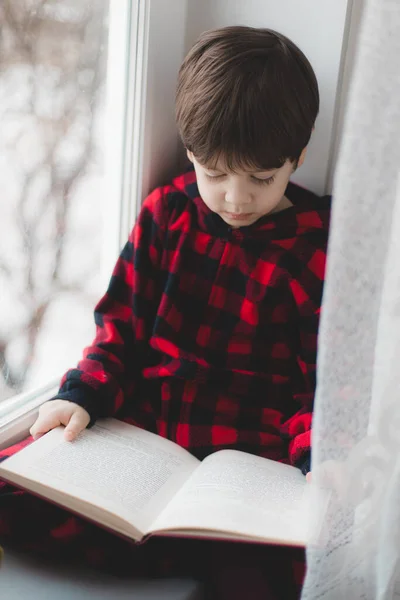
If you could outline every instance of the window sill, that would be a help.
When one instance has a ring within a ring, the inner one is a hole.
[[[0,404],[0,449],[6,448],[29,434],[29,430],[36,419],[39,407],[58,392],[59,379],[55,382],[53,381],[46,386],[32,392],[21,394],[5,401]]]

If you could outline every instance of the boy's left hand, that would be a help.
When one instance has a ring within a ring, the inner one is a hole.
[[[311,471],[307,473],[306,476],[306,481],[309,483],[311,483],[312,477]]]

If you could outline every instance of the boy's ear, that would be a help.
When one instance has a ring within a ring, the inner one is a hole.
[[[192,152],[187,149],[186,150],[187,156],[191,163],[192,162],[193,164],[194,160],[194,157]]]
[[[298,160],[297,167],[297,168],[301,167],[304,162],[307,152],[308,147],[305,147],[302,152]]]

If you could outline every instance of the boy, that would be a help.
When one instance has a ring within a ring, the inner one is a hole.
[[[66,425],[65,436],[70,440],[99,417],[114,416],[174,440],[201,459],[217,449],[234,448],[294,464],[308,473],[310,461],[310,430],[315,382],[317,335],[327,241],[330,202],[288,182],[292,172],[302,164],[319,109],[318,85],[313,70],[303,53],[284,36],[266,29],[231,27],[204,33],[186,57],[179,74],[176,101],[177,125],[193,168],[168,185],[154,191],[144,203],[136,225],[116,264],[108,290],[95,309],[97,336],[76,369],[66,372],[56,399],[44,404],[30,433],[35,439],[60,423]],[[45,547],[62,556],[69,554],[102,566],[105,561],[143,575],[190,572],[203,567],[214,587],[209,597],[297,598],[301,583],[302,554],[291,549],[187,540],[151,540],[139,549],[58,508],[3,484],[0,494],[0,538],[41,552]],[[20,448],[21,444],[2,453],[3,458]]]

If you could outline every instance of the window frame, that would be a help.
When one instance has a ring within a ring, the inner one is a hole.
[[[106,88],[105,160],[105,192],[102,198],[102,207],[104,218],[104,242],[102,250],[102,264],[101,281],[106,284],[119,252],[135,219],[142,198],[141,181],[142,152],[143,144],[143,116],[145,96],[147,49],[149,35],[149,6],[147,0],[121,0],[117,3],[109,1],[109,23]],[[61,376],[52,380],[33,390],[14,395],[0,403],[0,448],[6,447],[28,433],[37,416],[39,406],[57,393]]]
[[[175,123],[170,110],[175,91],[176,74],[187,49],[186,44],[188,4],[191,0],[182,0],[178,3],[169,3],[164,0],[110,0],[106,87],[105,164],[106,169],[104,191],[101,201],[106,226],[103,238],[101,283],[105,289],[117,256],[128,236],[145,195],[154,187],[167,179],[181,159],[182,150],[175,134]],[[55,394],[62,374],[57,379],[47,382],[39,388],[16,395],[0,403],[0,448],[27,434],[36,417],[39,406]],[[348,83],[348,63],[352,63],[360,16],[355,0],[349,0],[343,43],[341,70],[342,74],[336,102],[336,127],[340,126],[344,114]],[[333,142],[328,188],[333,174],[338,144],[338,138]],[[167,113],[161,110],[165,104]],[[347,52],[349,45],[353,50]]]

